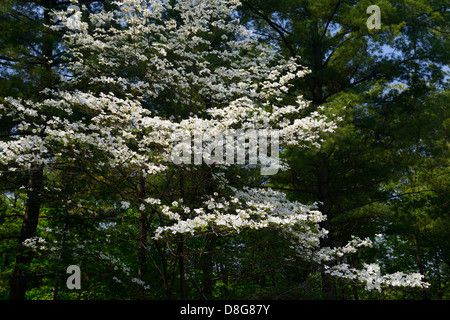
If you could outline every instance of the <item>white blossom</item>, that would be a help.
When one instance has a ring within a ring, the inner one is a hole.
[[[52,166],[61,156],[73,161],[87,159],[93,168],[106,166],[116,174],[120,168],[132,169],[144,176],[160,174],[172,165],[171,152],[187,132],[202,131],[213,137],[237,129],[279,130],[281,147],[319,148],[324,134],[334,132],[340,120],[326,117],[320,108],[306,116],[300,114],[310,104],[299,95],[290,106],[282,102],[295,80],[305,76],[309,71],[299,65],[295,59],[282,59],[270,47],[261,43],[255,33],[242,25],[234,13],[241,3],[236,0],[180,0],[172,7],[169,1],[155,0],[116,0],[114,9],[88,14],[91,24],[82,20],[81,10],[70,16],[64,11],[56,13],[62,24],[53,28],[63,31],[68,54],[65,84],[91,83],[104,90],[99,93],[77,90],[68,91],[47,89],[42,92],[50,98],[38,102],[6,97],[0,107],[0,115],[14,118],[14,138],[0,141],[0,164],[7,166],[11,172],[35,165]],[[319,264],[337,262],[327,270],[331,275],[364,283],[368,290],[380,290],[382,286],[407,287],[426,287],[421,275],[397,273],[381,276],[379,265],[367,264],[359,271],[337,260],[373,243],[368,239],[353,239],[346,246],[335,248],[320,248],[320,240],[329,232],[319,226],[326,218],[317,208],[317,204],[307,205],[288,200],[285,194],[271,189],[232,189],[220,168],[211,174],[219,189],[233,191],[231,195],[220,197],[215,192],[202,203],[186,206],[181,199],[168,202],[150,197],[143,202],[156,208],[165,221],[155,229],[154,240],[168,239],[174,235],[197,236],[208,233],[227,236],[250,230],[272,228],[282,231],[292,242],[292,247],[299,256]],[[110,263],[128,278],[133,272],[117,258],[102,252],[95,252],[99,258]],[[161,106],[194,110],[189,117],[162,117],[157,113]],[[46,248],[44,238],[35,237],[24,241],[24,245],[33,249]],[[138,79],[130,77],[127,73],[128,67],[145,70]],[[169,9],[179,14],[179,21],[165,18]],[[132,199],[123,199],[119,208],[130,209]],[[148,288],[142,280],[132,277],[131,282]],[[120,93],[120,97],[111,91],[113,86]],[[74,112],[84,115],[81,119],[73,116]],[[146,204],[140,203],[139,210],[145,210]],[[97,59],[85,59],[87,53]],[[219,38],[220,48],[213,45]]]

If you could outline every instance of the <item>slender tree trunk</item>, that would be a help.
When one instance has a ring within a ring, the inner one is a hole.
[[[161,248],[157,241],[153,240],[153,246],[156,250],[161,260],[161,266],[159,266],[157,261],[155,260],[151,254],[150,253],[150,258],[151,258],[156,269],[159,273],[161,277],[161,280],[163,284],[165,293],[166,293],[166,300],[170,300],[174,299],[170,284],[169,283],[169,278],[167,260],[165,252]]]
[[[179,265],[179,270],[180,284],[179,282],[180,288],[180,296],[182,300],[186,300],[185,283],[185,276],[184,255],[184,237],[182,236],[181,235],[177,246],[177,253]]]
[[[139,231],[138,240],[138,274],[140,279],[145,275],[146,271],[146,236],[146,222],[147,216],[144,210],[140,211],[139,212],[139,220],[138,233]]]
[[[183,235],[180,235],[178,244],[177,245],[177,252],[179,267],[179,274],[180,296],[182,300],[186,300],[185,283],[185,277],[186,277],[185,273],[184,244],[185,239]],[[184,176],[182,172],[183,171],[179,171],[179,176],[180,182],[179,186],[180,190],[180,195],[183,200],[185,199],[184,180]]]
[[[146,273],[146,267],[147,261],[146,257],[147,251],[147,215],[146,211],[139,208],[138,237],[138,278],[142,281]],[[139,192],[138,196],[139,198],[139,205],[143,203],[143,199],[145,198],[146,190],[145,181],[144,177],[141,176],[139,183]],[[138,295],[140,298],[143,293],[143,289],[139,286]]]
[[[314,59],[312,67],[312,77],[313,81],[312,85],[312,104],[316,107],[320,106],[323,102],[323,82],[319,74],[323,68],[323,53],[321,39],[318,29],[318,22],[314,22],[311,37],[311,48],[313,52],[313,57]]]
[[[25,213],[23,219],[21,231],[19,238],[19,249],[15,261],[15,266],[12,277],[9,296],[9,300],[24,300],[29,278],[28,268],[31,262],[32,254],[23,244],[24,241],[29,238],[35,237],[38,223],[41,202],[40,199],[40,193],[42,188],[43,178],[43,168],[31,168],[29,177],[27,197],[25,207]]]
[[[322,223],[322,227],[329,231],[327,237],[321,239],[321,247],[333,247],[331,221],[331,212],[332,204],[330,194],[329,179],[328,174],[328,170],[325,166],[319,169],[318,181],[319,200],[321,203],[319,210],[328,218]],[[321,275],[322,279],[322,287],[324,298],[327,300],[336,300],[337,297],[336,288],[329,275],[322,271]]]
[[[212,299],[213,283],[212,279],[213,275],[213,269],[214,265],[213,260],[213,255],[212,253],[214,249],[215,243],[215,239],[214,235],[210,234],[205,237],[206,244],[205,247],[206,252],[203,253],[202,262],[203,280],[202,297],[207,300]]]
[[[59,253],[59,260],[62,261],[66,261],[66,257],[65,251],[66,253],[66,237],[68,230],[69,209],[66,207],[64,211],[65,215],[64,221],[63,230],[61,241],[61,249]],[[58,298],[58,293],[60,281],[60,275],[56,274],[55,277],[55,282],[52,293],[52,300],[57,300]],[[70,180],[69,196],[67,200],[69,201],[71,197],[70,196],[72,193],[72,180]]]
[[[416,255],[418,265],[420,274],[424,275],[424,269],[421,256],[420,254],[419,247],[418,238],[416,234],[414,234],[414,240]],[[424,300],[428,300],[426,289],[423,289],[422,292],[422,299]]]
[[[332,203],[331,199],[329,181],[329,173],[327,164],[328,160],[325,154],[320,152],[317,154],[319,166],[317,178],[318,184],[319,201],[321,202],[320,211],[328,218],[322,223],[322,227],[329,231],[328,236],[321,240],[321,247],[332,247],[333,243],[332,239],[331,214]],[[323,67],[323,53],[321,39],[319,32],[318,22],[314,22],[311,32],[311,44],[313,53],[312,78],[313,76],[312,98],[312,102],[315,107],[319,107],[323,102],[323,82],[319,74]],[[327,300],[337,300],[337,295],[336,288],[329,275],[323,271],[321,271],[323,296]]]

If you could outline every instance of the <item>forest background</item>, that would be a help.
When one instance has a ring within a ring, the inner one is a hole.
[[[332,247],[343,246],[354,237],[372,238],[374,245],[349,256],[345,262],[358,267],[369,261],[377,261],[384,272],[419,272],[430,285],[427,289],[394,289],[367,291],[362,284],[327,276],[304,260],[293,257],[287,238],[272,230],[250,231],[227,237],[215,237],[209,233],[192,239],[178,238],[170,244],[153,240],[151,232],[152,214],[144,215],[132,205],[125,212],[121,196],[125,195],[137,203],[156,189],[168,205],[186,193],[195,198],[216,188],[207,167],[192,175],[174,168],[164,177],[155,176],[146,182],[128,173],[118,177],[105,168],[92,171],[88,160],[74,154],[71,160],[63,159],[56,165],[45,170],[11,170],[8,164],[0,165],[0,299],[377,299],[423,299],[446,300],[450,298],[450,246],[448,137],[450,122],[448,116],[449,6],[447,1],[404,0],[391,1],[299,0],[247,0],[234,13],[243,25],[252,27],[260,36],[259,40],[287,59],[294,58],[311,72],[296,81],[290,89],[310,101],[310,111],[321,108],[329,115],[342,117],[335,132],[326,135],[321,148],[285,150],[281,155],[289,164],[289,170],[261,178],[257,169],[238,173],[231,168],[227,175],[245,186],[268,188],[282,192],[291,200],[309,204],[320,201],[319,209],[328,219],[322,224],[330,233],[321,245]],[[63,33],[50,27],[59,23],[52,15],[52,10],[65,10],[72,5],[83,6],[83,15],[113,8],[113,1],[80,0],[74,3],[63,0],[2,0],[0,7],[0,104],[9,96],[39,102],[47,89],[60,88],[64,63]],[[17,138],[17,123],[1,109],[0,140],[7,141]],[[33,250],[23,244],[26,240],[39,237],[62,244],[57,252]],[[78,265],[81,271],[81,289],[69,289],[66,285],[68,265]],[[380,28],[368,29],[366,8],[379,5],[381,16]],[[174,111],[168,108],[161,113],[169,117]],[[137,68],[125,71],[130,74],[140,74]],[[79,83],[80,91],[87,83]]]

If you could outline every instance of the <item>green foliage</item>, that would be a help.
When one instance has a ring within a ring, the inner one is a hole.
[[[449,299],[450,272],[449,165],[449,148],[448,86],[443,66],[448,65],[448,4],[444,1],[405,0],[391,1],[355,1],[243,0],[242,21],[254,25],[280,55],[298,58],[299,63],[311,69],[311,74],[296,83],[291,93],[300,93],[313,102],[305,114],[321,108],[327,116],[343,118],[336,132],[325,137],[321,150],[285,149],[283,154],[291,169],[265,181],[251,171],[229,170],[226,177],[232,185],[261,185],[286,191],[290,198],[306,203],[323,201],[322,209],[329,216],[331,245],[345,245],[352,235],[373,238],[375,246],[351,256],[347,262],[355,267],[375,259],[385,272],[423,272],[431,285],[427,292],[407,291],[367,292],[360,285],[333,280],[336,299]],[[190,206],[200,203],[205,195],[218,190],[212,181],[209,168],[169,170],[166,175],[153,175],[143,187],[139,170],[122,171],[120,176],[112,174],[108,167],[93,167],[80,156],[60,158],[59,165],[45,171],[45,184],[36,236],[45,238],[47,250],[33,250],[31,263],[25,267],[32,276],[25,297],[30,300],[159,299],[324,299],[322,276],[313,265],[297,259],[284,234],[271,230],[244,233],[231,237],[219,237],[209,234],[187,239],[181,237],[172,242],[154,241],[151,234],[145,234],[146,256],[140,256],[139,229],[142,225],[161,226],[168,222],[154,212],[144,215],[138,208],[144,198],[166,194],[163,203],[168,205],[181,198],[191,199]],[[9,96],[38,100],[42,89],[57,87],[60,58],[60,35],[49,31],[40,13],[40,2],[8,0],[0,2],[0,99]],[[27,173],[15,173],[3,168],[0,178],[0,299],[7,299],[14,270],[27,195]],[[192,110],[177,110],[169,103],[171,91],[157,101],[144,101],[150,108],[161,104],[161,116],[185,116]],[[81,290],[68,290],[66,267],[73,264],[79,265],[82,272]],[[368,30],[366,8],[373,4],[379,5],[382,15],[381,30]],[[127,68],[124,61],[124,75],[138,79],[146,73],[139,64]],[[0,119],[0,136],[8,138],[14,125],[6,116]],[[86,82],[79,85],[94,91],[122,93],[113,83],[109,88],[94,86]],[[44,48],[50,44],[53,62],[49,62],[35,52],[34,47]],[[127,210],[121,206],[122,196],[134,201]],[[86,63],[96,64],[96,56],[86,56]],[[139,274],[144,286],[133,280]],[[55,1],[55,8],[63,8]]]
[[[309,67],[311,73],[296,85],[295,90],[312,101],[314,109],[322,106],[326,114],[343,117],[336,132],[327,136],[320,150],[286,150],[284,154],[292,169],[276,176],[271,182],[271,186],[288,191],[293,199],[312,202],[318,200],[324,203],[321,209],[331,218],[326,226],[331,232],[329,241],[331,245],[343,245],[353,235],[364,237],[378,233],[385,235],[386,247],[397,257],[406,257],[393,262],[382,253],[376,257],[392,270],[434,270],[433,287],[427,297],[442,299],[441,284],[448,280],[448,253],[446,241],[448,237],[448,89],[446,69],[448,65],[448,5],[443,1],[432,2],[426,1],[256,1],[244,1],[243,12],[255,18],[251,21],[287,56],[297,57],[302,65]],[[381,29],[369,30],[366,25],[367,15],[366,8],[370,5],[379,5],[381,13]],[[413,298],[398,293],[381,298]],[[360,256],[353,263],[357,264],[363,261]],[[392,241],[396,236],[400,236],[402,241]],[[418,238],[418,245],[414,244],[414,237]],[[410,181],[414,177],[413,188]]]

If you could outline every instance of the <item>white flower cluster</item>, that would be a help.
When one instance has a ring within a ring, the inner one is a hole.
[[[41,237],[36,236],[31,238],[26,239],[23,241],[23,245],[29,248],[30,248],[34,251],[42,251],[55,252],[60,249],[59,248],[57,244],[57,241],[53,241],[53,243],[47,242],[47,240]]]
[[[64,251],[64,256],[70,255],[72,259],[85,259],[87,260],[98,259],[102,260],[104,264],[112,267],[116,274],[112,279],[118,283],[126,284],[133,283],[140,286],[145,290],[149,290],[150,286],[140,279],[133,277],[133,272],[129,266],[123,262],[116,256],[101,250],[94,249],[95,247],[104,246],[104,241],[108,242],[109,233],[107,233],[107,226],[101,223],[98,228],[101,233],[98,234],[104,235],[106,239],[84,240],[78,238],[68,230],[62,230],[54,227],[52,228],[46,227],[39,230],[41,233],[45,233],[49,237],[60,237],[59,241],[57,240],[49,241],[42,237],[34,237],[24,240],[23,245],[35,251],[47,253],[49,257],[60,260],[62,255],[56,253]],[[116,223],[110,223],[109,226],[114,227]]]
[[[71,160],[88,160],[93,168],[106,165],[110,168],[125,167],[139,170],[144,176],[164,172],[171,163],[171,152],[187,132],[198,130],[217,136],[231,129],[278,129],[283,146],[320,147],[321,135],[336,129],[336,123],[315,111],[306,116],[300,115],[309,104],[300,96],[292,103],[286,98],[293,80],[303,77],[307,72],[293,60],[282,59],[269,47],[260,43],[254,33],[241,25],[234,12],[239,5],[238,0],[180,0],[172,7],[169,1],[157,0],[116,0],[116,9],[89,14],[89,23],[81,20],[81,11],[69,17],[65,11],[56,13],[63,24],[56,29],[65,30],[65,42],[70,58],[67,65],[67,84],[91,83],[104,92],[46,90],[42,93],[51,98],[39,102],[8,98],[0,106],[0,115],[13,119],[14,126],[10,140],[0,140],[0,165],[5,165],[12,171],[34,165],[50,165],[61,157]],[[293,240],[293,246],[318,262],[331,261],[334,257],[354,252],[356,248],[368,243],[357,240],[342,248],[330,249],[319,248],[320,239],[328,233],[318,225],[326,218],[315,207],[288,200],[284,194],[268,189],[249,189],[237,190],[228,198],[212,196],[201,205],[193,208],[186,206],[180,201],[168,206],[161,204],[160,199],[149,198],[144,202],[157,208],[172,224],[159,226],[155,233],[155,240],[174,234],[198,235],[207,232],[222,234],[238,233],[248,229],[277,228],[284,230]],[[379,280],[372,281],[374,267],[358,271],[346,269],[343,264],[327,271],[345,278],[352,274],[377,288]],[[384,277],[380,283],[416,286],[417,276],[390,275]],[[39,238],[26,240],[26,246],[39,248],[43,243]],[[213,172],[222,187],[227,184],[222,172]],[[100,254],[99,258],[121,265],[110,256]],[[163,117],[161,110],[172,110],[173,117]],[[131,201],[124,200],[120,205],[124,209],[129,209]],[[135,76],[130,76],[129,69],[142,70]],[[181,18],[176,21],[169,17],[176,13]],[[120,266],[127,276],[127,268]],[[141,203],[140,210],[145,210],[145,205]],[[136,279],[131,281],[144,285]]]
[[[293,60],[286,61],[276,56],[270,48],[259,43],[251,31],[243,27],[233,15],[239,1],[178,1],[174,8],[164,1],[125,0],[115,2],[119,9],[89,15],[93,29],[88,27],[88,23],[81,22],[81,10],[70,16],[64,11],[56,13],[63,23],[59,28],[66,28],[65,40],[72,58],[68,64],[67,74],[73,75],[71,82],[88,81],[104,86],[106,93],[95,94],[91,92],[44,90],[45,95],[53,97],[40,102],[8,98],[0,108],[0,113],[13,118],[17,125],[13,128],[17,138],[0,142],[0,163],[7,164],[11,171],[31,165],[47,165],[62,155],[69,155],[73,159],[83,156],[93,158],[92,150],[101,151],[107,155],[111,167],[119,166],[138,167],[147,175],[163,171],[170,160],[171,149],[179,142],[179,135],[194,130],[202,130],[216,136],[236,127],[244,129],[280,129],[284,144],[318,146],[321,133],[333,131],[336,125],[317,112],[302,118],[297,114],[308,105],[300,96],[295,105],[285,105],[280,99],[290,88],[290,81],[303,76],[307,72]],[[160,102],[175,108],[188,108],[192,110],[190,118],[182,119],[164,119],[141,104],[151,98],[158,102],[163,96],[166,101]],[[123,71],[137,66],[145,71],[139,80],[125,75]],[[181,24],[164,17],[168,10],[178,12],[183,20]],[[227,35],[219,47],[212,45],[219,35]],[[97,57],[95,64],[83,57],[86,52]],[[207,116],[199,117],[195,112],[204,105]],[[86,115],[77,121],[72,116],[75,110]],[[119,98],[108,90],[117,88],[125,98]]]
[[[341,279],[345,279],[359,282],[365,284],[365,288],[370,291],[373,290],[377,290],[381,293],[382,287],[401,288],[413,287],[418,288],[427,288],[430,284],[423,281],[424,276],[418,273],[406,274],[402,272],[396,272],[392,274],[388,274],[382,275],[378,264],[364,264],[364,268],[360,270],[350,267],[348,264],[342,263],[329,268],[326,272],[333,276],[339,277]]]
[[[349,254],[357,252],[359,248],[364,247],[372,247],[373,243],[369,238],[364,239],[364,240],[357,237],[352,237],[352,240],[348,242],[345,246],[341,247],[333,247],[335,248],[323,247],[316,252],[314,257],[312,257],[315,261],[320,263],[323,262],[328,262],[337,260]]]
[[[235,190],[235,195],[227,199],[212,197],[204,202],[203,207],[193,209],[177,203],[172,203],[172,207],[161,205],[161,213],[176,222],[169,226],[160,227],[156,230],[155,239],[159,239],[165,234],[189,234],[193,236],[202,232],[213,232],[220,234],[238,233],[244,230],[267,228],[271,227],[285,229],[290,229],[294,227],[303,227],[303,235],[308,235],[316,240],[318,233],[312,231],[318,228],[318,223],[325,219],[321,212],[316,210],[314,206],[308,206],[287,200],[285,194],[269,189],[248,189],[242,190]]]
[[[119,271],[129,278],[131,275],[131,269],[124,263],[120,261],[120,259],[112,255],[97,251],[96,253],[98,257],[108,263],[109,265],[114,266],[114,271]],[[143,287],[145,290],[149,290],[151,288],[143,281],[135,277],[132,277],[129,281]],[[119,279],[116,275],[112,278],[118,283],[123,283],[123,280]]]
[[[402,272],[398,272],[391,274],[382,275],[380,266],[376,263],[364,264],[362,269],[351,268],[350,264],[339,262],[341,258],[344,258],[350,254],[355,253],[362,247],[373,247],[373,242],[370,238],[362,239],[357,237],[353,237],[345,246],[332,248],[324,247],[320,247],[318,240],[309,247],[300,244],[304,243],[302,238],[297,246],[292,246],[292,248],[297,249],[300,256],[309,258],[313,261],[324,266],[325,272],[342,280],[347,280],[365,284],[365,288],[370,291],[375,289],[381,291],[382,287],[401,288],[411,287],[420,288],[427,288],[430,284],[423,281],[424,276],[417,273],[406,274]],[[296,237],[293,238],[297,240],[301,235],[294,233]],[[331,267],[327,264],[332,263]]]
[[[23,245],[30,248],[34,250],[39,250],[37,249],[43,250],[47,249],[46,245],[47,243],[45,239],[40,237],[33,237],[24,240]]]

